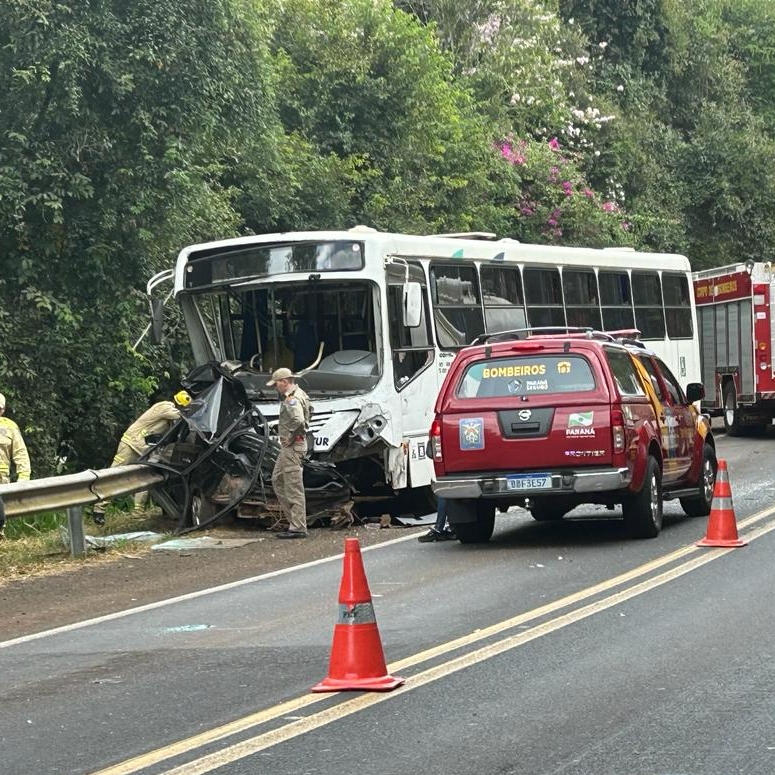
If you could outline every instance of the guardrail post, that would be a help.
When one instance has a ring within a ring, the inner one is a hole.
[[[70,539],[71,556],[75,557],[86,557],[86,548],[82,512],[82,506],[75,506],[67,508],[68,518],[68,527]]]

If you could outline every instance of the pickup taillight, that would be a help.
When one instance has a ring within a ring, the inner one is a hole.
[[[624,416],[621,409],[615,408],[611,410],[612,445],[614,453],[624,453],[626,446],[626,440],[624,424]]]
[[[442,428],[441,423],[438,419],[435,419],[432,424],[430,432],[431,452],[433,461],[440,462],[443,460],[442,450],[441,433]]]

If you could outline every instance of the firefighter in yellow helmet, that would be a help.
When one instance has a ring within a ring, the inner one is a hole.
[[[161,401],[154,404],[135,420],[126,430],[122,436],[110,467],[128,465],[135,462],[150,449],[158,438],[180,419],[180,409],[189,406],[192,400],[188,391],[182,390],[175,394],[172,401]],[[101,525],[105,523],[104,513],[107,503],[101,500],[94,507],[92,516],[95,523]],[[149,497],[147,492],[139,492],[134,495],[135,508],[142,509],[147,505]],[[149,437],[155,440],[149,442]]]
[[[11,483],[11,464],[15,465],[17,479],[21,481],[30,480],[31,470],[28,452],[18,425],[12,420],[4,416],[6,405],[5,395],[0,394],[0,484]],[[5,515],[4,511],[0,520],[0,539],[4,538]]]

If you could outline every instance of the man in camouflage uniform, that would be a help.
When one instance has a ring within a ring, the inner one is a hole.
[[[154,404],[129,426],[122,436],[110,467],[117,467],[134,463],[153,446],[159,436],[168,430],[174,422],[180,419],[180,407],[187,407],[191,402],[191,397],[184,389],[173,396],[173,401],[161,401]],[[99,501],[93,508],[92,518],[97,525],[105,525],[106,501]],[[141,509],[147,506],[149,497],[146,491],[135,493],[134,498],[135,508]]]
[[[0,394],[0,484],[8,484],[11,480],[11,462],[15,466],[18,481],[25,481],[30,479],[31,469],[28,452],[19,428],[15,422],[3,416],[5,411],[6,401],[4,394]],[[5,516],[4,509],[0,519],[0,540],[4,538]]]
[[[278,533],[277,538],[302,538],[307,537],[306,506],[302,472],[303,459],[307,449],[307,434],[312,409],[309,397],[296,383],[293,373],[289,368],[279,368],[272,374],[272,378],[266,385],[276,387],[281,400],[278,422],[280,449],[273,471],[272,480],[275,493],[283,513],[287,517],[289,524],[288,530]]]

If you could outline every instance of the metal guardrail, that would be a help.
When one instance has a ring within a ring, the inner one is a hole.
[[[0,496],[4,505],[6,518],[19,517],[67,509],[69,544],[73,557],[86,556],[86,545],[83,522],[82,507],[102,500],[143,490],[166,479],[166,474],[143,465],[130,465],[100,470],[89,470],[79,473],[18,482],[0,486]]]
[[[99,501],[144,490],[153,485],[165,481],[167,474],[143,465],[127,465],[108,469],[92,470],[77,473],[18,482],[0,486],[0,496],[4,502],[6,518],[19,517],[93,504]]]

